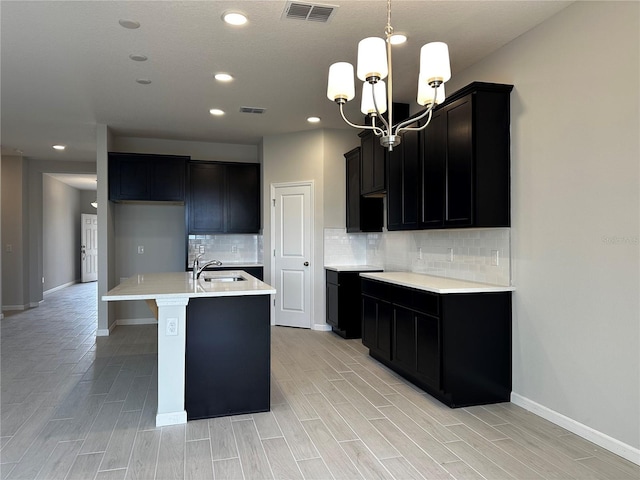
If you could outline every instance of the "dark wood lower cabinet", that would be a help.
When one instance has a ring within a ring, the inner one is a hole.
[[[326,268],[326,321],[332,328],[335,333],[344,338],[360,338],[362,333],[361,305],[360,286],[360,272],[363,270],[344,270],[338,271],[331,268]],[[367,269],[366,272],[379,271],[383,271]]]
[[[509,401],[511,390],[511,292],[436,294],[363,278],[362,287],[363,344],[369,348],[370,355],[426,391],[450,407],[459,407]]]
[[[205,298],[191,298],[187,306],[185,384],[185,406],[188,420],[267,411],[270,409],[270,295],[254,295]]]

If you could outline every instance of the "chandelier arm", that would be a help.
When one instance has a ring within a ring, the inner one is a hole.
[[[394,127],[396,134],[397,134],[408,129],[407,126],[421,120],[427,116],[430,116],[425,125],[429,123],[434,106],[432,102],[425,111],[417,117],[411,118],[399,123]],[[423,127],[418,128],[422,129]]]
[[[425,129],[429,124],[432,118],[432,115],[433,111],[431,108],[428,112],[428,118],[427,120],[422,126],[418,127],[403,127],[398,129],[396,133],[397,134],[408,131],[421,131]],[[424,117],[424,116],[419,117],[421,118],[415,119],[418,120]]]
[[[377,125],[376,124],[376,116],[371,116],[372,125],[372,129],[373,129],[375,135],[379,136],[383,136],[385,135],[385,131],[380,127]]]
[[[375,126],[359,125],[357,125],[349,121],[346,117],[343,110],[343,105],[341,102],[339,105],[339,109],[343,120],[350,126],[354,128],[363,129],[368,129],[376,131],[376,130],[380,130],[380,128]]]

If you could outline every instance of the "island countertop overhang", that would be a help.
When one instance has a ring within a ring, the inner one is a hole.
[[[208,282],[204,280],[205,274],[198,279],[194,281],[191,273],[183,272],[157,273],[149,273],[133,275],[101,297],[102,301],[143,300],[167,300],[181,298],[193,298],[276,294],[275,288],[261,281],[242,270],[233,270],[221,272],[206,272],[206,277],[218,277],[241,276],[247,280],[232,282]]]

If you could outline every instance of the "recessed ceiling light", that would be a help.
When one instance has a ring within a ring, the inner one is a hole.
[[[53,145],[53,148],[56,150],[62,151],[65,150],[66,146],[64,145]]]
[[[220,109],[217,109],[213,108],[215,109],[210,109],[209,112],[211,115],[218,116],[224,115],[225,112],[224,111]]]
[[[237,12],[225,12],[222,17],[223,21],[228,24],[238,26],[243,25],[247,23],[247,18],[244,14]]]
[[[229,82],[233,80],[233,76],[227,73],[218,73],[213,77],[217,80],[223,82]]]
[[[396,45],[406,43],[407,39],[406,35],[402,34],[393,34],[390,38],[389,40],[392,45]]]
[[[142,85],[148,85],[152,83],[152,81],[148,79],[140,78],[135,80],[137,81],[136,82]]]
[[[319,123],[321,121],[320,117],[312,116],[310,117],[308,117],[307,120],[310,123]]]
[[[147,56],[139,54],[132,54],[128,56],[131,60],[139,62],[145,61],[149,58]]]
[[[140,27],[140,23],[136,21],[132,20],[125,19],[121,19],[120,21],[119,19],[119,24],[123,27],[129,29],[136,29]]]

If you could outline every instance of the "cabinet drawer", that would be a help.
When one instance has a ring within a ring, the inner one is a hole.
[[[388,298],[388,293],[389,288],[394,288],[385,283],[367,279],[361,279],[361,292],[368,295],[379,298]]]
[[[329,283],[339,285],[339,273],[335,271],[330,270],[326,270],[326,279],[327,283]]]
[[[399,287],[393,287],[393,295],[392,299],[393,303],[419,312],[437,316],[439,316],[439,296],[429,292],[407,288]]]

